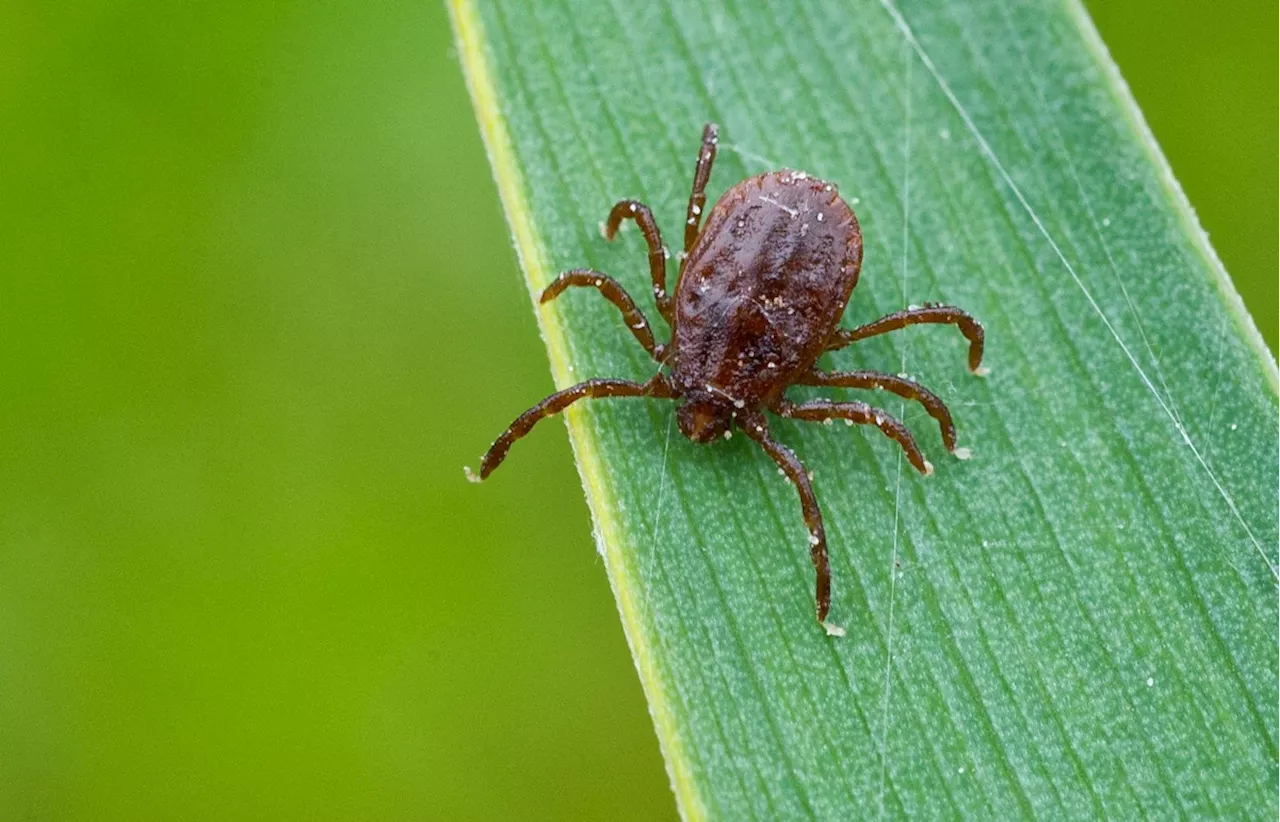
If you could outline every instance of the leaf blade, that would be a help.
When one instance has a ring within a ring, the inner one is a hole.
[[[1276,752],[1274,594],[1275,479],[1255,466],[1275,463],[1275,370],[1224,277],[1118,89],[1076,6],[991,7],[939,2],[902,16],[893,3],[799,7],[792,26],[771,6],[722,14],[663,4],[623,9],[568,2],[520,6],[453,4],[470,81],[531,291],[559,269],[591,264],[644,294],[642,256],[634,235],[606,248],[593,229],[611,203],[627,195],[651,202],[662,226],[677,225],[701,119],[719,120],[725,139],[711,193],[767,165],[795,165],[841,182],[865,226],[868,265],[845,322],[873,318],[923,293],[971,308],[987,322],[994,373],[985,385],[963,381],[961,342],[937,335],[868,342],[859,364],[901,364],[946,392],[975,461],[947,465],[926,484],[905,476],[890,444],[861,433],[777,426],[815,470],[831,536],[839,609],[851,635],[839,646],[814,633],[809,612],[811,583],[793,492],[740,440],[708,451],[671,436],[670,408],[636,402],[578,408],[566,415],[610,577],[680,804],[687,817],[842,816],[871,807],[896,815],[1113,815],[1266,811]],[[538,312],[559,386],[589,375],[642,376],[653,369],[597,301],[564,299]],[[1186,714],[1171,718],[1152,702],[1157,672]],[[907,415],[927,451],[939,452],[925,421]],[[491,91],[477,95],[477,76],[492,61]],[[1235,440],[1219,432],[1214,415],[1235,420]],[[1206,423],[1180,412],[1213,401]],[[1231,774],[1243,766],[1262,777],[1246,785]],[[1002,71],[1027,80],[999,88]]]

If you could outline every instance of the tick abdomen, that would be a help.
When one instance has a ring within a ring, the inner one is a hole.
[[[710,211],[707,221],[689,254],[676,289],[675,382],[689,390],[717,393],[753,407],[778,393],[798,373],[811,367],[821,354],[856,283],[861,261],[861,236],[855,216],[839,196],[836,186],[798,171],[781,170],[746,179],[729,189]]]

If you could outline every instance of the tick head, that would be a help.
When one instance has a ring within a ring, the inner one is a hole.
[[[728,431],[732,416],[732,408],[715,396],[693,396],[677,409],[677,420],[681,433],[693,442],[700,443],[707,443],[723,436]]]

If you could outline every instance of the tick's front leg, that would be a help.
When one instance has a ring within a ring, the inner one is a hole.
[[[756,412],[739,417],[739,424],[743,431],[767,453],[795,486],[799,495],[805,522],[808,529],[811,549],[811,560],[816,571],[815,602],[816,618],[830,635],[843,635],[843,629],[826,622],[831,600],[831,577],[825,532],[821,511],[807,472],[803,464],[792,450],[772,438],[763,414]]]
[[[474,482],[481,482],[502,463],[511,445],[530,431],[536,423],[545,418],[561,412],[580,399],[611,397],[655,397],[670,398],[675,395],[664,374],[659,373],[643,384],[627,380],[613,379],[593,379],[577,384],[547,397],[520,415],[494,442],[484,456],[478,473],[473,473],[469,467],[465,468],[467,478]]]

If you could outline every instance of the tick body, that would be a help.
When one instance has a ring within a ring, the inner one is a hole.
[[[688,256],[677,286],[673,345],[675,352],[672,381],[685,401],[680,413],[681,432],[694,441],[707,442],[725,430],[736,412],[775,406],[788,386],[811,368],[825,350],[858,278],[862,253],[861,233],[854,214],[840,198],[834,186],[800,172],[786,170],[753,176],[729,189],[716,204]]]
[[[900,445],[911,464],[924,475],[933,471],[908,430],[896,419],[862,402],[823,400],[792,402],[785,393],[793,385],[882,389],[919,403],[938,423],[946,450],[956,452],[955,426],[943,402],[925,387],[897,375],[874,371],[821,371],[815,367],[821,355],[865,338],[917,324],[954,324],[969,341],[968,368],[979,374],[984,341],[982,325],[957,307],[932,304],[900,311],[854,329],[841,329],[838,324],[858,279],[862,258],[862,236],[855,216],[834,185],[794,170],[773,171],[743,180],[724,193],[701,225],[707,184],[716,152],[717,128],[709,123],[703,131],[685,223],[684,248],[674,298],[666,289],[666,251],[649,208],[629,199],[614,206],[605,225],[606,238],[613,239],[623,219],[635,219],[646,241],[653,292],[659,313],[672,329],[670,345],[657,343],[647,320],[626,291],[608,275],[583,268],[562,273],[542,294],[544,304],[574,285],[595,288],[621,311],[629,329],[661,367],[647,382],[595,378],[553,394],[518,417],[485,454],[478,475],[468,470],[469,479],[483,480],[501,463],[513,442],[526,434],[537,422],[586,397],[652,397],[676,400],[679,431],[695,443],[710,443],[736,428],[761,446],[798,490],[816,576],[815,607],[817,619],[831,634],[841,632],[826,622],[832,592],[823,517],[806,469],[795,454],[771,435],[764,411],[796,420],[874,425]]]

